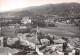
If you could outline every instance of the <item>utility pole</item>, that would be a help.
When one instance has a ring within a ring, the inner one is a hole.
[[[36,39],[38,36],[37,37],[38,34],[38,25],[36,28]]]

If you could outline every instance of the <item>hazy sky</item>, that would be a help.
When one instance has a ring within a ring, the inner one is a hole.
[[[64,3],[76,2],[80,3],[80,0],[0,0],[0,12],[2,12],[12,10],[18,8],[22,8],[32,6],[37,6],[50,3],[56,4],[57,3],[61,3],[66,2]]]

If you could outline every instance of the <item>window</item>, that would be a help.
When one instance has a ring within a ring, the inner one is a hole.
[[[45,42],[42,43],[45,44]]]

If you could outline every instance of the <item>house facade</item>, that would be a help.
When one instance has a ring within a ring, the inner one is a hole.
[[[24,24],[31,23],[31,19],[30,18],[26,16],[27,17],[22,17],[21,23],[22,22]]]

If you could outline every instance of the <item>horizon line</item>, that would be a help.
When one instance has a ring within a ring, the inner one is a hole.
[[[20,12],[20,9],[23,9],[31,7],[41,6],[51,4],[55,5],[58,4],[67,4],[72,3],[76,3],[80,4],[80,2],[64,2],[60,3],[49,3],[40,5],[32,6],[25,7],[21,8],[16,8],[11,10],[5,11],[0,11],[0,13],[11,12],[11,11],[15,11],[19,10]]]

